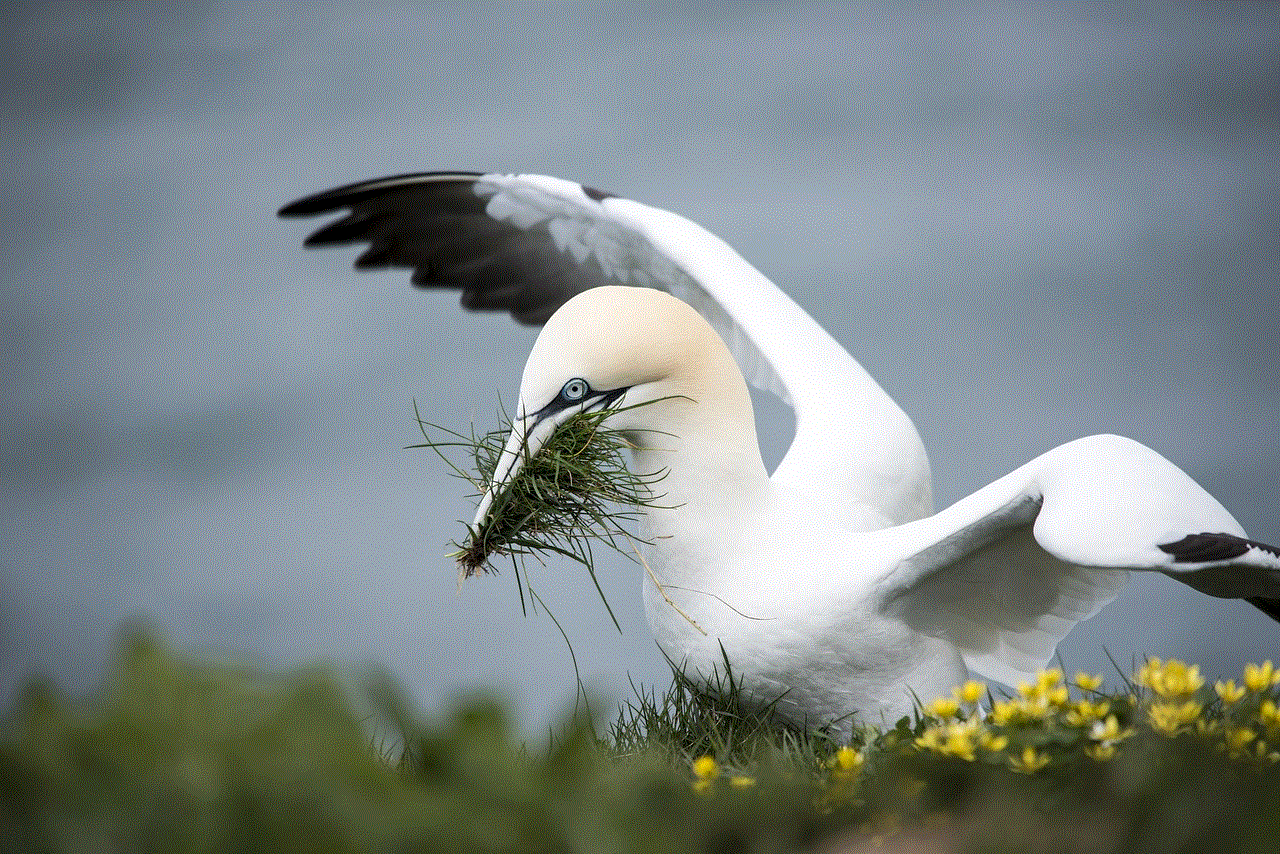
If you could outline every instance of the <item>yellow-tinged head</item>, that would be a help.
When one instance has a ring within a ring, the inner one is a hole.
[[[567,301],[546,323],[527,360],[512,430],[488,490],[477,509],[476,524],[482,520],[493,500],[528,457],[536,454],[558,426],[580,412],[612,410],[605,423],[612,429],[626,431],[638,449],[694,446],[711,459],[728,449],[761,469],[748,387],[728,350],[711,326],[690,306],[665,292],[639,287],[609,286],[590,289]]]

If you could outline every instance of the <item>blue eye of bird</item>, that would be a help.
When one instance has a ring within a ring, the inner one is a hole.
[[[569,402],[575,402],[584,398],[590,392],[590,386],[586,381],[580,378],[574,378],[565,383],[561,390],[560,395],[563,399]]]

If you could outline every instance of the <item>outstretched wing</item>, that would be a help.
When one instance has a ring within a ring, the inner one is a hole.
[[[1057,646],[1075,624],[1097,612],[1119,592],[1130,570],[1160,571],[1213,596],[1247,599],[1274,617],[1280,601],[1280,549],[1248,540],[1234,518],[1181,470],[1147,447],[1117,436],[1092,436],[1058,447],[929,518],[879,533],[906,550],[904,559],[879,583],[880,606],[924,634],[946,638],[958,646],[971,670],[1012,685],[1048,664]]]
[[[507,310],[521,323],[541,324],[572,295],[602,284],[626,284],[661,288],[688,302],[710,322],[732,350],[748,381],[793,405],[797,436],[774,477],[811,491],[845,498],[850,525],[892,524],[922,517],[933,510],[928,460],[912,422],[862,367],[795,303],[719,238],[680,216],[577,184],[544,176],[445,172],[395,176],[358,183],[310,196],[282,208],[282,217],[310,216],[348,209],[348,213],[309,236],[308,247],[368,242],[370,247],[356,259],[356,268],[408,267],[418,287],[461,289],[461,305],[472,310]],[[840,435],[843,458],[831,457],[831,435]]]

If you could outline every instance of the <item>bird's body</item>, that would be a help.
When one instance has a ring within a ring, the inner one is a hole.
[[[784,487],[766,482],[757,491],[713,490],[718,500],[685,505],[677,510],[650,510],[641,524],[647,562],[653,571],[642,579],[646,618],[653,636],[666,655],[693,674],[724,673],[726,657],[745,691],[799,723],[828,724],[860,710],[862,718],[885,716],[890,722],[911,709],[912,697],[899,688],[909,684],[920,696],[933,697],[964,681],[966,670],[960,654],[945,642],[925,636],[876,607],[876,583],[895,562],[890,553],[814,511],[812,504]]]
[[[1052,450],[936,514],[927,458],[911,421],[860,366],[799,307],[716,237],[678,216],[555,178],[447,173],[379,179],[310,197],[284,209],[287,216],[350,208],[353,213],[313,235],[311,245],[368,240],[373,246],[356,264],[413,266],[417,284],[460,288],[467,307],[504,309],[544,326],[526,365],[513,431],[476,518],[481,520],[506,482],[566,419],[579,412],[615,407],[607,423],[631,436],[636,472],[662,472],[661,501],[643,511],[645,612],[652,633],[665,654],[696,678],[708,678],[728,664],[746,692],[803,726],[848,728],[850,721],[892,722],[920,699],[942,694],[973,672],[1011,683],[1045,665],[1069,629],[1113,598],[1130,570],[1158,570],[1214,596],[1246,597],[1275,617],[1280,596],[1280,550],[1251,541],[1226,510],[1173,464],[1136,442],[1116,436],[1087,437]],[[796,439],[772,477],[762,462],[742,366],[751,383],[778,394],[796,410]]]

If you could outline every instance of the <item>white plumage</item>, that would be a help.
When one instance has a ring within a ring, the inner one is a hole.
[[[477,519],[487,511],[491,496],[567,417],[592,405],[656,402],[609,417],[613,426],[633,432],[639,471],[665,471],[663,507],[647,510],[641,523],[650,569],[644,580],[645,611],[656,640],[671,659],[707,676],[728,657],[746,689],[803,725],[847,727],[852,715],[874,723],[910,712],[914,697],[940,695],[973,672],[1009,683],[1043,668],[1068,630],[1113,599],[1130,570],[1161,571],[1211,595],[1246,598],[1280,620],[1280,549],[1251,541],[1227,511],[1174,465],[1137,442],[1115,436],[1089,436],[1054,449],[936,514],[927,457],[911,420],[846,351],[786,295],[714,235],[675,214],[549,177],[435,173],[379,179],[308,197],[281,210],[294,217],[349,208],[351,213],[311,235],[308,245],[369,241],[356,266],[411,266],[419,286],[459,288],[468,308],[509,310],[522,321],[546,324],[526,364],[513,432]],[[762,464],[744,378],[793,405],[796,438],[771,478]],[[565,395],[570,380],[586,381],[583,397]]]

